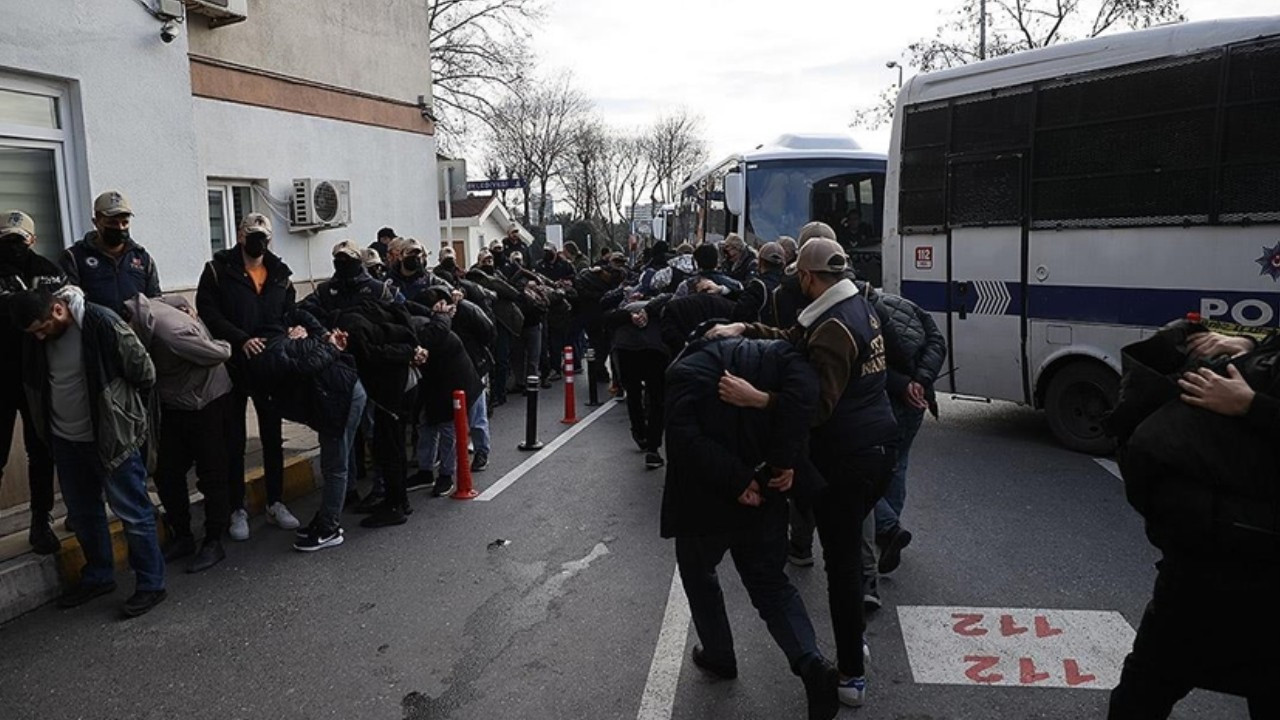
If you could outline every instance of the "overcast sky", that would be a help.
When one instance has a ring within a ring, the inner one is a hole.
[[[842,0],[642,0],[551,0],[551,8],[533,40],[544,72],[571,71],[607,123],[622,128],[645,125],[663,113],[684,106],[703,117],[713,158],[752,148],[785,132],[852,133],[865,148],[883,151],[888,147],[888,128],[874,132],[848,127],[855,108],[874,103],[882,89],[896,82],[896,71],[885,68],[886,61],[903,59],[907,44],[930,35],[960,0],[900,0],[885,2]],[[1277,13],[1277,0],[1182,0],[1183,11],[1190,21]]]

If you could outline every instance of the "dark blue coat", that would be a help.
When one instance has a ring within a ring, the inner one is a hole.
[[[127,242],[125,252],[115,259],[100,248],[97,231],[92,231],[63,253],[60,264],[69,284],[81,287],[88,301],[108,308],[118,314],[124,311],[124,302],[141,294],[152,299],[161,295],[160,281],[155,263],[145,248],[131,240]]]

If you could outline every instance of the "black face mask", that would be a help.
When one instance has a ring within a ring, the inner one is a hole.
[[[263,257],[267,250],[269,245],[269,240],[265,234],[259,233],[254,233],[246,236],[243,248],[245,253],[248,257],[256,259]]]
[[[373,265],[369,267],[369,272],[372,277],[379,280],[383,279],[385,275],[385,267],[381,265]]]
[[[0,242],[0,262],[11,263],[17,263],[23,260],[29,251],[28,247],[23,239],[17,236],[10,238],[6,238]]]
[[[356,259],[345,257],[334,258],[333,263],[335,271],[335,277],[345,279],[350,279],[359,275],[363,267],[362,261]]]
[[[452,270],[456,267],[456,263],[454,258],[443,258],[440,262],[441,267],[448,270]]]
[[[422,270],[423,265],[421,256],[415,255],[404,257],[402,264],[405,270],[411,273],[416,273]]]
[[[126,243],[130,238],[130,234],[128,229],[112,228],[108,227],[100,230],[99,235],[104,245],[109,248],[117,248]]]

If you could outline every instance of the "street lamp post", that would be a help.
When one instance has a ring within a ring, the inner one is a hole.
[[[903,82],[903,66],[896,61],[889,61],[885,64],[888,69],[892,69],[896,68],[898,72],[898,80],[897,87],[901,90]]]

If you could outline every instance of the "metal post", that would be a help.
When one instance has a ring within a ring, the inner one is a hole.
[[[522,451],[536,451],[541,449],[545,446],[538,440],[537,436],[539,377],[535,375],[527,377],[526,386],[527,409],[526,422],[526,440],[518,445],[518,449]]]
[[[594,407],[601,405],[598,395],[598,385],[594,376],[597,366],[595,349],[589,347],[586,351],[586,369],[587,373],[586,378],[588,389],[588,399],[587,406]]]

